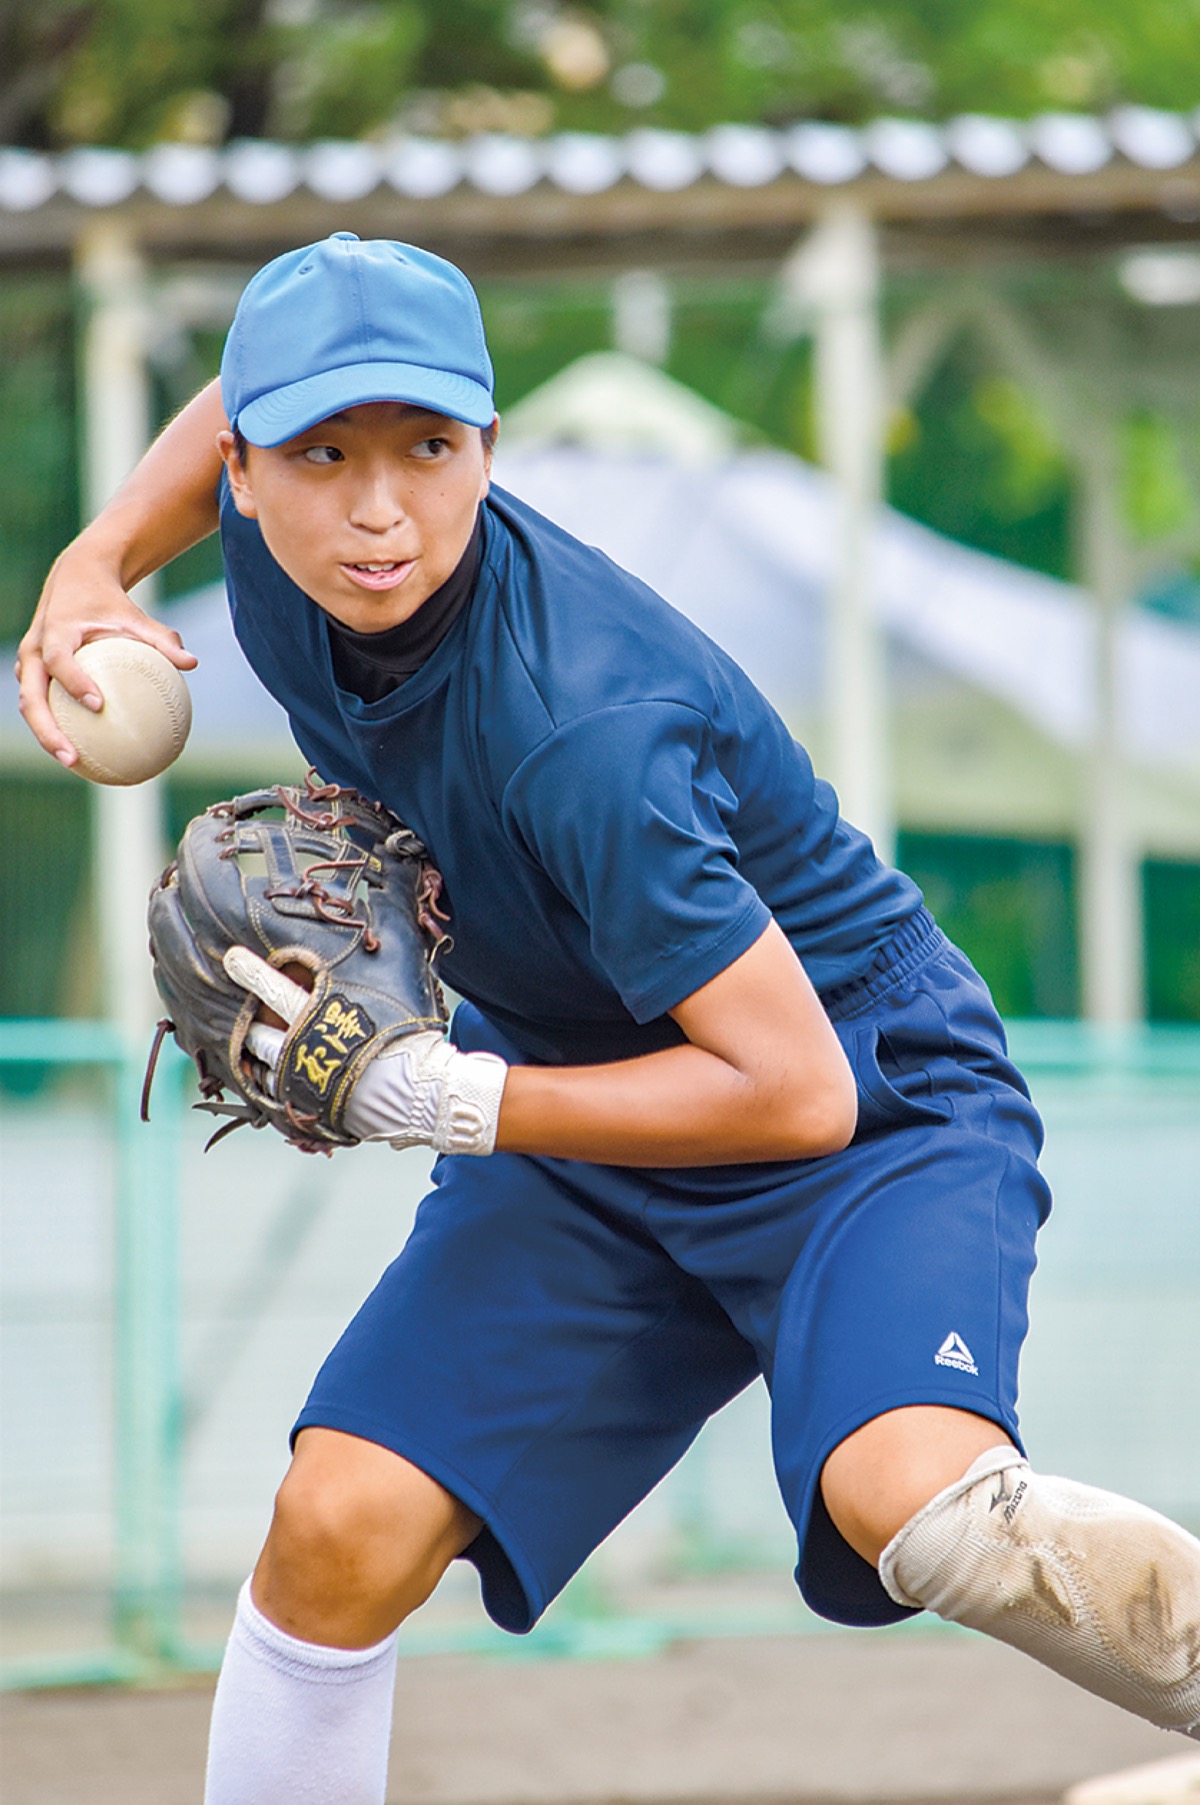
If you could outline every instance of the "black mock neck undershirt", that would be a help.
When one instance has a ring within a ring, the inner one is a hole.
[[[331,617],[328,626],[334,672],[339,685],[369,703],[384,699],[423,666],[449,631],[471,596],[479,564],[482,536],[482,519],[479,515],[462,559],[447,580],[429,596],[412,617],[380,632],[368,633],[351,629]]]

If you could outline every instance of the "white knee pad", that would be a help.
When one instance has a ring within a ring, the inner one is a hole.
[[[1062,1478],[1036,1475],[1012,1448],[997,1448],[979,1458],[960,1481],[940,1493],[899,1531],[881,1555],[879,1570],[885,1589],[898,1604],[928,1610],[1017,1647],[1087,1689],[1157,1724],[1200,1740],[1200,1542],[1162,1515],[1122,1497]]]

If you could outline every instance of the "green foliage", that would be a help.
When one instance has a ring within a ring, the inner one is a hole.
[[[996,496],[1012,517],[1021,518],[1043,507],[1063,486],[1066,474],[1063,453],[1035,396],[1008,377],[982,376],[973,383],[969,402],[978,419],[993,436],[1004,458],[995,483]]]
[[[1191,490],[1183,462],[1177,424],[1160,416],[1143,410],[1126,423],[1124,438],[1124,502],[1126,519],[1136,535],[1145,541],[1166,536],[1187,525],[1195,516],[1197,499]]]
[[[413,85],[419,55],[429,24],[417,4],[399,4],[383,7],[343,8],[329,17],[320,35],[299,24],[286,29],[278,43],[283,53],[276,72],[272,129],[281,136],[321,138],[355,136],[390,117],[397,96]],[[357,121],[355,130],[348,130],[349,120]]]
[[[1200,865],[1183,861],[1149,860],[1144,868],[1145,940],[1147,951],[1147,1014],[1152,1021],[1200,1022],[1200,935],[1196,932],[1200,917]]]
[[[540,286],[484,285],[479,288],[496,375],[496,395],[503,428],[503,411],[585,353],[609,348],[611,341],[611,296],[601,284]]]
[[[1192,106],[1200,67],[1200,13],[1194,0],[1146,0],[1135,9],[1122,0],[1093,5],[1067,0],[833,0],[662,0],[659,4],[613,0],[591,11],[612,57],[610,80],[559,104],[579,122],[610,130],[623,67],[657,69],[662,77],[662,91],[650,109],[659,122],[699,130],[717,118],[786,123],[803,116],[858,122],[883,113],[917,113],[936,118],[973,110],[1023,115],[1053,107],[1101,109],[1133,96],[1161,106]]]
[[[4,831],[10,846],[21,852],[0,862],[0,911],[6,927],[0,939],[0,1014],[33,1017],[86,1012],[89,999],[79,995],[80,975],[67,951],[88,941],[83,933],[90,843],[90,785],[47,762],[45,769],[25,775],[11,770],[4,775]]]
[[[266,127],[273,44],[264,22],[265,0],[102,0],[69,8],[75,26],[68,43],[52,63],[52,81],[41,108],[26,118],[24,131],[9,135],[23,142],[62,144],[81,142],[142,146],[161,137],[202,138],[260,134]],[[37,26],[27,28],[37,56]],[[7,73],[10,85],[17,72],[10,63]]]
[[[546,80],[546,68],[537,53],[537,37],[520,30],[521,18],[530,8],[486,0],[418,0],[426,29],[417,75],[421,87],[435,91],[448,91],[481,83],[502,90],[542,87]],[[541,9],[555,15],[559,8],[552,6]]]
[[[50,561],[78,529],[79,501],[76,452],[74,328],[67,283],[45,276],[9,276],[0,289],[0,416],[9,446],[0,510],[0,644],[14,641],[29,621]]]
[[[951,537],[1061,578],[1072,577],[1071,486],[1068,468],[1032,396],[1005,380],[999,380],[974,341],[965,339],[954,345],[922,396],[890,463],[889,498],[896,507]]]
[[[813,456],[811,409],[811,345],[806,341],[767,341],[761,326],[772,292],[766,279],[735,279],[674,284],[672,291],[672,331],[665,372],[755,431],[761,438],[804,456]],[[546,285],[481,284],[481,296],[497,378],[497,396],[501,413],[584,353],[609,349],[612,343],[612,295],[609,286],[595,283]]]
[[[88,894],[92,822],[92,786],[47,761],[34,770],[6,772],[3,793],[3,826],[10,845],[22,851],[0,863],[0,911],[6,926],[0,941],[0,1016],[33,1017],[86,1016],[95,1012],[99,999],[99,974],[95,964],[95,940]],[[206,780],[168,777],[166,788],[165,844],[174,846],[189,819],[223,797],[263,782],[263,772],[234,770]]]
[[[1023,116],[1052,107],[1101,111],[1127,100],[1188,110],[1200,89],[1200,0],[895,0],[443,0],[49,0],[22,8],[10,2],[0,17],[0,140],[37,147],[85,142],[140,146],[160,136],[218,142],[236,136],[271,135],[298,140],[411,128],[458,133],[478,129],[619,131],[639,122],[699,131],[721,119],[787,123],[803,117],[860,122],[885,112],[937,117],[974,110]]]
[[[763,331],[763,320],[771,299],[767,284],[742,283],[704,284],[683,292],[676,302],[676,326],[668,366],[670,374],[728,413],[756,430],[768,441],[811,460],[815,455],[812,403],[812,349],[810,340],[771,339]]]
[[[1070,1017],[1079,1011],[1078,951],[1073,910],[1074,854],[1067,845],[991,837],[901,832],[897,862],[916,880],[944,931],[968,954],[991,988],[1001,1014],[1017,1017]]]

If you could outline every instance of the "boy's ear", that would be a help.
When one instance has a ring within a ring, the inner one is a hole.
[[[239,454],[236,440],[232,431],[224,429],[217,436],[217,446],[225,466],[235,507],[242,516],[251,519],[257,518],[257,511],[249,478],[248,465]]]
[[[481,502],[489,494],[494,449],[500,427],[500,418],[498,414],[494,416],[490,427],[484,429],[483,446],[483,478],[481,484],[479,498]]]

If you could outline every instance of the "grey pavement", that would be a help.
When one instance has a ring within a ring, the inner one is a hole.
[[[1094,1775],[1187,1752],[1192,1746],[1091,1698],[1014,1652],[964,1633],[902,1631],[683,1641],[647,1658],[591,1661],[454,1655],[410,1656],[400,1661],[388,1805],[832,1805],[1052,1805],[1069,1785]],[[4,1805],[199,1805],[211,1681],[156,1692],[80,1691],[13,1694],[0,1702],[0,1798]]]

